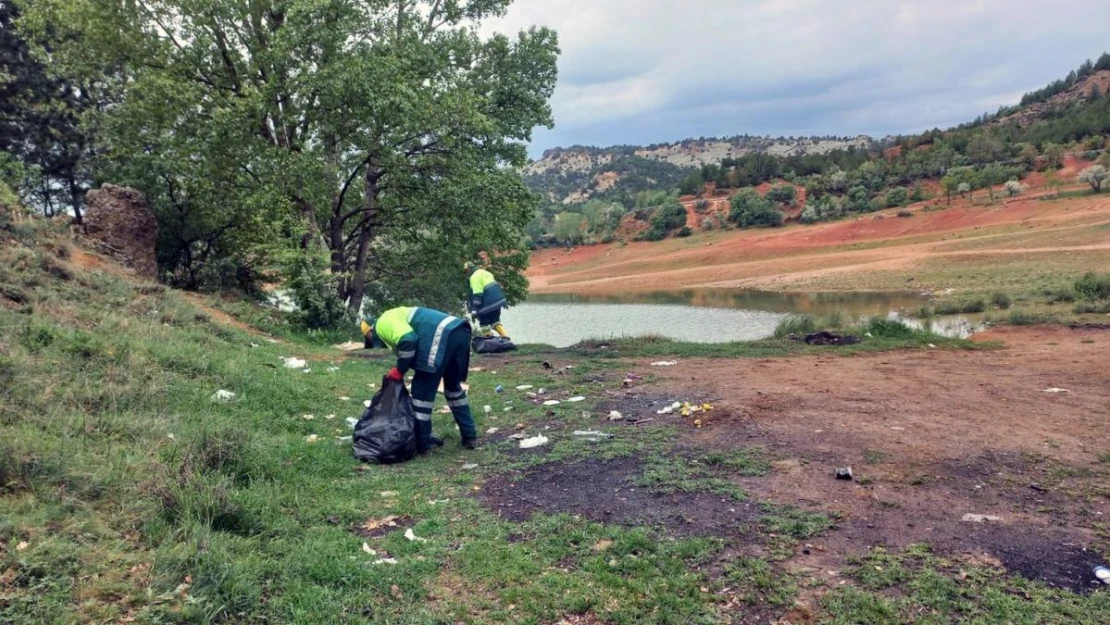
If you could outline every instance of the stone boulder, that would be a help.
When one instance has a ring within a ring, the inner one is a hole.
[[[90,190],[86,197],[86,211],[84,215],[84,236],[92,247],[132,269],[139,275],[153,280],[157,278],[156,242],[157,238],[157,220],[148,202],[141,192],[131,188],[106,184],[98,189]]]

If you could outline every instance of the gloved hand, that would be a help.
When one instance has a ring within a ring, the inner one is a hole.
[[[388,373],[386,377],[391,380],[398,382],[403,382],[403,375],[397,367],[393,367]]]

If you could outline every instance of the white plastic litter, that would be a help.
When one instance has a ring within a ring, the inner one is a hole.
[[[306,436],[305,441],[308,443],[316,443],[319,439],[318,435],[314,434],[309,434],[311,435]]]
[[[559,405],[561,402],[558,400],[548,400],[544,402],[543,401],[543,405],[548,406],[552,406]]]
[[[576,396],[568,399],[567,402],[574,403],[584,401],[586,398],[582,396]]]
[[[586,437],[599,438],[611,438],[614,436],[600,431],[585,431],[579,430],[572,432],[574,436]]]
[[[522,440],[524,439],[526,435],[522,433],[518,433],[509,436],[508,439],[515,440]]]
[[[546,393],[546,389],[545,388],[541,388],[536,392],[540,395],[544,395]]]
[[[368,408],[371,406],[372,402],[371,400],[365,400],[363,403],[364,407]]]
[[[342,396],[338,398],[341,401],[347,402],[345,401],[350,401],[351,398],[346,396]]]
[[[963,522],[977,523],[992,522],[997,522],[1002,521],[1002,517],[990,515],[972,514],[964,514],[962,518]]]
[[[439,499],[435,500],[431,500],[427,501],[428,505],[439,505],[446,504],[450,502],[450,499]]]
[[[340,367],[337,366],[327,367],[327,372],[332,373],[332,372],[336,372],[340,370]]]
[[[408,528],[404,535],[407,540],[414,542],[427,542],[427,539],[420,537],[416,536],[411,528]]]
[[[329,415],[325,415],[324,418],[326,420],[333,420],[337,417],[336,416],[335,414],[327,414]]]
[[[314,420],[314,415],[310,414],[306,414],[302,416],[303,419],[309,421]]]
[[[1064,393],[1068,393],[1072,392],[1068,389],[1053,387],[1044,390],[1044,392],[1049,393],[1055,394]]]
[[[349,417],[345,419],[346,424],[347,423],[350,428],[354,429],[357,424],[358,420],[353,417]]]
[[[362,545],[362,550],[371,556],[375,556],[377,555],[376,551],[371,548],[365,541]]]
[[[676,361],[659,361],[651,363],[651,366],[662,367],[666,367],[675,366],[679,363]]]
[[[480,466],[477,464],[472,463],[470,464],[466,464],[461,467],[464,470],[472,470],[477,468]]]
[[[382,558],[374,562],[375,565],[381,564],[385,564],[394,565],[398,564],[397,560],[393,558]]]
[[[498,427],[490,427],[486,432],[487,435],[491,435],[496,433],[500,430],[499,429]]]
[[[619,421],[625,419],[621,412],[615,411],[611,411],[608,417],[610,421]]]
[[[232,400],[236,397],[236,393],[222,389],[217,391],[212,395],[211,400],[218,402],[228,402]]]
[[[534,386],[525,384],[526,385],[521,385],[514,387],[519,391],[525,391],[529,390],[533,388],[533,387]]]
[[[681,402],[675,402],[670,405],[665,407],[656,413],[662,415],[665,414],[670,414],[682,408]]]
[[[307,363],[306,360],[294,357],[284,357],[282,359],[285,368],[292,369],[303,369],[307,367]]]
[[[485,414],[489,414],[492,412],[492,408],[490,405],[486,405],[482,408]]]
[[[393,498],[398,496],[400,492],[394,491],[383,491],[378,494],[384,498]]]
[[[535,448],[544,445],[550,441],[547,437],[541,435],[538,436],[521,440],[519,445],[521,449]]]

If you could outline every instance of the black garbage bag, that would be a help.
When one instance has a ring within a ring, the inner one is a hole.
[[[494,354],[503,353],[516,350],[517,346],[509,339],[504,337],[484,336],[475,336],[472,340],[472,347],[474,352],[480,354]]]
[[[356,424],[353,435],[353,453],[359,461],[382,464],[393,464],[406,461],[416,456],[415,414],[410,395],[403,382],[383,378],[381,389],[373,397],[370,405]]]
[[[838,346],[841,345],[852,345],[860,343],[860,338],[850,335],[841,335],[825,331],[820,331],[805,336],[802,340],[809,345],[819,345],[823,346],[828,345]]]

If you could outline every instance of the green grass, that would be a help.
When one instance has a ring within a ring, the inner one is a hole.
[[[820,622],[839,625],[866,623],[870,625],[902,625],[912,623],[948,624],[971,623],[1006,625],[1017,623],[1062,625],[1066,624],[1091,625],[1106,623],[1110,617],[1110,594],[1096,591],[1086,595],[1080,595],[1005,575],[1001,571],[934,556],[926,546],[916,545],[901,553],[890,553],[877,548],[858,559],[848,574],[858,587],[842,586],[822,597],[822,608],[829,615]]]
[[[765,553],[738,555],[717,538],[675,539],[655,528],[610,526],[567,515],[538,515],[523,523],[507,522],[484,508],[475,497],[491,481],[552,462],[638,457],[643,487],[665,492],[707,492],[737,500],[750,496],[737,484],[771,472],[770,452],[757,448],[710,451],[678,447],[678,428],[615,426],[601,419],[598,403],[617,390],[629,356],[746,357],[825,353],[845,354],[936,345],[969,348],[883,319],[850,331],[872,334],[861,346],[819,349],[783,339],[705,347],[654,339],[612,341],[564,350],[529,345],[510,357],[475,358],[469,383],[479,429],[552,431],[548,447],[522,454],[513,441],[489,443],[476,452],[462,451],[450,415],[434,413],[435,430],[447,438],[447,449],[396,467],[361,466],[352,459],[344,417],[357,417],[391,362],[386,353],[348,355],[323,346],[346,334],[302,334],[271,311],[241,301],[213,302],[286,341],[280,345],[218,323],[178,293],[72,267],[41,230],[30,228],[0,245],[0,620],[11,624],[111,622],[166,623],[553,623],[579,615],[605,623],[716,623],[730,617],[725,588],[757,610],[783,611],[792,604],[799,580],[771,561],[789,556],[799,543],[829,530],[834,520],[823,514],[761,501],[757,533],[766,540]],[[589,401],[547,408],[526,402],[516,384],[544,387],[550,396],[586,395]],[[354,530],[388,516],[408,518],[421,542],[407,541],[401,528],[366,538]],[[567,432],[585,428],[611,431],[616,437],[599,443],[576,440]],[[827,619],[858,614],[859,606],[836,593],[837,608],[822,612]],[[279,358],[294,355],[311,360],[311,374],[282,368]],[[229,403],[211,400],[220,388],[237,394]]]

